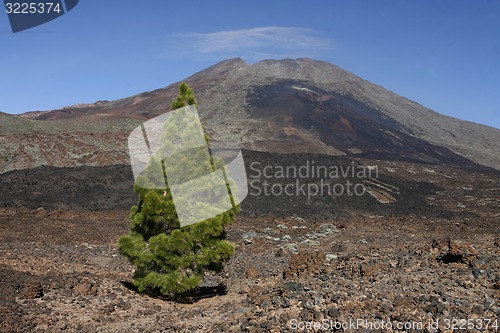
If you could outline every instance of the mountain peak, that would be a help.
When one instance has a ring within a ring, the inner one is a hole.
[[[496,168],[500,166],[500,131],[484,126],[464,122],[435,112],[327,62],[307,58],[274,60],[268,59],[249,65],[239,57],[220,62],[185,79],[196,93],[203,125],[214,140],[237,142],[250,149],[279,152],[313,152],[337,155],[343,154],[386,159],[420,160],[429,163],[471,164],[463,158]],[[67,108],[41,114],[36,120],[48,120],[82,118],[80,122],[87,123],[128,118],[131,125],[138,121],[152,118],[169,110],[171,102],[177,94],[177,82],[167,87],[110,102]]]
[[[231,71],[243,68],[249,65],[245,61],[240,58],[233,58],[235,59],[230,59],[222,61],[203,70],[194,74],[186,79],[187,81],[201,79],[205,77],[223,74],[225,74]]]

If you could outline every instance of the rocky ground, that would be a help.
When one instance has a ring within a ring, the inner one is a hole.
[[[382,332],[452,332],[454,328],[467,332],[498,332],[500,305],[500,209],[499,205],[500,179],[496,173],[407,163],[357,160],[364,165],[378,163],[386,195],[392,195],[397,202],[383,204],[367,194],[355,202],[329,196],[314,199],[298,198],[248,197],[243,204],[242,212],[228,231],[228,238],[238,245],[236,254],[227,264],[222,274],[207,276],[201,289],[176,301],[137,293],[131,286],[133,267],[117,253],[117,237],[128,232],[128,209],[116,207],[92,211],[85,207],[78,207],[76,199],[61,208],[47,206],[23,208],[22,198],[13,191],[9,200],[3,198],[4,208],[0,208],[0,332],[284,332],[307,331]],[[259,156],[260,162],[269,164],[276,156]],[[300,162],[301,156],[284,157]],[[12,174],[3,175],[14,181]],[[129,204],[124,196],[122,205]]]
[[[127,232],[127,212],[77,213],[70,211],[29,211],[2,209],[0,213],[2,230],[0,279],[1,283],[0,330],[6,332],[193,332],[201,331],[250,332],[291,332],[298,321],[321,323],[324,319],[340,323],[360,319],[376,322],[429,323],[441,319],[442,329],[434,332],[446,332],[444,325],[446,319],[497,319],[500,309],[500,241],[496,220],[485,218],[479,226],[471,221],[422,219],[415,216],[392,218],[354,214],[349,218],[328,223],[310,222],[298,217],[280,218],[239,218],[230,229],[228,237],[238,245],[235,257],[229,262],[221,276],[208,276],[205,285],[215,287],[222,282],[228,290],[223,294],[221,288],[205,288],[198,299],[194,296],[191,304],[166,300],[136,293],[130,286],[133,268],[117,254],[116,237]],[[362,328],[338,331],[363,331]]]

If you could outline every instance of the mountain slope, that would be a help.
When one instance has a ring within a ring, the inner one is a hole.
[[[306,59],[290,60],[286,59],[281,61],[268,60],[244,67],[238,71],[233,71],[231,76],[227,78],[227,86],[239,88],[247,91],[263,85],[267,85],[286,80],[293,80],[300,81],[310,87],[349,97],[377,111],[399,123],[402,128],[402,132],[438,146],[442,146],[478,163],[496,168],[500,168],[500,131],[490,127],[463,121],[437,113],[418,104],[385,89],[362,79],[336,66],[323,62]],[[217,121],[212,121],[212,126],[217,128]]]
[[[464,121],[442,115],[385,89],[362,79],[349,72],[329,63],[307,59],[264,60],[255,64],[247,64],[240,59],[232,59],[216,64],[185,79],[196,92],[202,124],[213,139],[221,141],[236,141],[246,148],[258,150],[289,153],[294,152],[310,152],[337,155],[347,155],[383,159],[399,159],[429,163],[474,166],[473,162],[500,169],[500,130]],[[168,111],[172,100],[176,95],[177,83],[164,88],[115,101],[100,101],[94,104],[80,105],[43,113],[34,118],[39,121],[24,120],[35,123],[51,123],[63,121],[71,127],[75,124],[91,130],[90,124],[104,124],[125,138],[127,133],[141,122]],[[116,160],[122,161],[128,159],[124,141],[119,146],[113,160],[104,158],[99,165],[116,164]],[[54,127],[37,125],[42,133],[51,134]],[[99,144],[94,144],[84,149],[98,149]],[[3,165],[0,169],[5,171],[7,166]],[[0,141],[5,134],[2,129]]]

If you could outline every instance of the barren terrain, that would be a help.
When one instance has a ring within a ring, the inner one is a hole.
[[[236,253],[220,275],[207,274],[200,289],[171,299],[151,294],[140,294],[132,287],[133,267],[117,253],[117,238],[129,231],[128,211],[136,202],[127,143],[128,134],[142,123],[168,111],[178,84],[118,100],[74,105],[58,110],[26,113],[20,116],[0,113],[0,332],[284,332],[307,331],[381,332],[452,332],[454,328],[467,332],[498,332],[500,305],[500,130],[444,116],[329,63],[307,59],[264,60],[251,65],[238,58],[216,64],[185,79],[196,93],[202,126],[213,142],[231,142],[242,146],[250,191],[227,235],[237,246]]]
[[[308,323],[336,325],[359,319],[371,323],[411,323],[415,329],[406,332],[452,332],[447,327],[447,320],[459,319],[485,320],[498,318],[500,310],[500,224],[500,178],[497,171],[392,161],[338,158],[320,155],[296,154],[285,155],[244,151],[249,180],[259,180],[255,171],[248,167],[253,161],[265,165],[303,165],[308,161],[331,166],[352,165],[377,166],[379,171],[374,197],[367,193],[360,197],[321,195],[310,197],[249,195],[242,205],[242,211],[228,231],[228,238],[237,244],[236,254],[226,265],[222,275],[207,275],[202,288],[177,300],[136,293],[131,285],[133,269],[117,252],[117,238],[128,232],[128,208],[135,202],[129,166],[36,169],[10,172],[0,176],[2,191],[0,217],[0,332],[291,332]],[[337,331],[376,332],[404,331],[395,329],[370,330],[361,326],[356,328],[341,328]],[[271,178],[270,184],[286,183],[291,179]],[[318,181],[313,176],[300,180],[310,184]],[[426,325],[438,321],[439,329],[432,329]],[[497,331],[491,326],[487,329],[465,331]],[[380,203],[391,196],[396,202]],[[362,179],[368,187],[372,179]]]

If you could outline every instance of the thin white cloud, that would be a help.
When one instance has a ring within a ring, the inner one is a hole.
[[[209,33],[184,33],[175,35],[174,39],[176,51],[186,54],[196,54],[205,56],[222,57],[227,57],[238,56],[250,58],[260,58],[264,55],[272,57],[291,57],[312,56],[321,54],[333,47],[331,41],[321,36],[314,30],[306,28],[288,27],[257,27],[251,29],[224,31]]]

